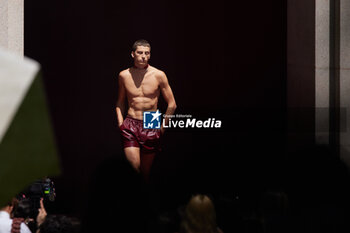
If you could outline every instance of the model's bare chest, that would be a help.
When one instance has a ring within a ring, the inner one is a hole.
[[[154,74],[150,74],[148,75],[143,75],[145,76],[137,75],[130,75],[125,81],[125,87],[128,94],[129,95],[134,97],[143,96],[150,97],[158,94],[159,92],[159,84],[157,79]]]

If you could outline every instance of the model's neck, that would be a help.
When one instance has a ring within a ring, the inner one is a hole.
[[[137,69],[144,70],[142,69],[146,70],[149,66],[149,64],[145,65],[147,66],[141,67],[137,67],[134,63],[134,68]]]

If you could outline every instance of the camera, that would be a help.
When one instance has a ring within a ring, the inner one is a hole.
[[[44,203],[53,202],[54,202],[56,196],[54,182],[49,178],[45,177],[45,178],[38,180],[34,182],[27,188],[22,192],[19,195],[18,199],[19,201],[25,199],[30,201],[31,205],[30,218],[36,219],[36,217],[38,213],[38,209],[40,209],[40,201],[42,197],[43,199]]]

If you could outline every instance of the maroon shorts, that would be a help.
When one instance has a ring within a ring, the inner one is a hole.
[[[160,129],[143,129],[143,121],[138,119],[131,118],[130,116],[127,116],[120,127],[123,147],[138,147],[144,152],[149,153],[156,152],[160,150]]]

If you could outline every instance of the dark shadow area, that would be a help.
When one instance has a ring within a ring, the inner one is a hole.
[[[85,211],[84,210],[83,232],[144,232],[147,228],[149,220],[147,216],[151,216],[151,212],[148,208],[148,198],[147,189],[143,182],[142,177],[136,173],[126,160],[120,159],[113,157],[106,160],[100,165],[95,173],[91,182],[91,188],[87,194],[89,202]]]
[[[350,229],[348,224],[349,215],[348,211],[350,206],[349,198],[350,190],[348,169],[343,161],[339,158],[334,156],[328,146],[321,145],[311,146],[312,145],[299,148],[295,148],[289,151],[286,162],[286,173],[285,190],[288,195],[289,203],[289,211],[291,222],[291,230],[301,232],[346,232]]]
[[[270,232],[346,232],[349,228],[348,218],[350,182],[348,171],[344,163],[339,159],[332,156],[328,147],[324,146],[309,146],[286,152],[280,151],[281,155],[287,155],[279,166],[278,175],[272,175],[254,167],[254,173],[261,172],[260,176],[250,177],[244,177],[244,184],[238,185],[239,181],[220,183],[223,179],[223,173],[218,174],[206,157],[215,152],[201,150],[202,154],[192,161],[183,162],[173,161],[173,169],[182,172],[167,171],[167,166],[160,166],[162,159],[167,160],[166,156],[175,157],[175,153],[191,154],[180,149],[168,151],[164,151],[158,155],[152,171],[151,184],[145,185],[141,177],[136,174],[125,160],[113,156],[106,160],[98,167],[90,186],[88,207],[85,212],[84,225],[85,232],[107,231],[124,232],[178,232],[185,205],[193,195],[201,193],[207,195],[212,199],[216,209],[218,226],[225,232],[246,232],[251,233]],[[258,150],[252,150],[245,155],[252,156]],[[260,152],[267,152],[266,148],[260,148]],[[270,179],[278,180],[275,184]],[[196,143],[195,139],[191,144]]]

